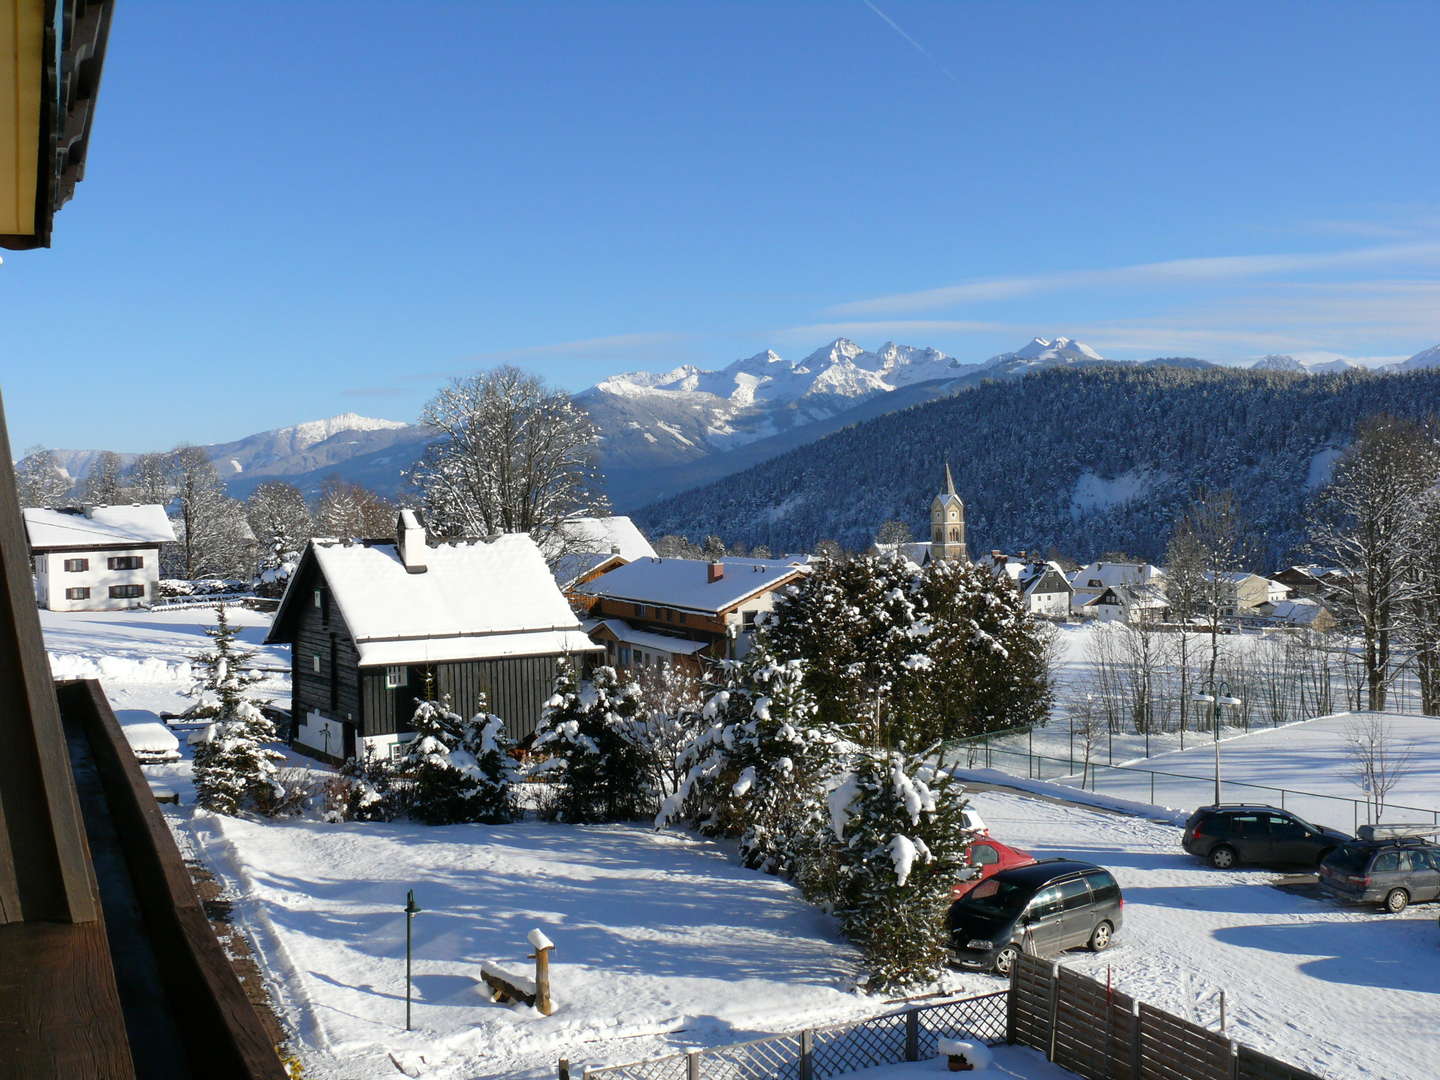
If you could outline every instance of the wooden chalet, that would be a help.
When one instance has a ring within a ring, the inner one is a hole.
[[[606,649],[607,662],[621,669],[632,669],[678,663],[697,668],[703,659],[731,658],[745,654],[757,615],[772,609],[775,591],[800,579],[806,571],[804,564],[785,560],[728,558],[711,561],[655,557],[638,559],[601,575],[577,587],[575,591],[588,606],[590,638]]]
[[[511,738],[522,740],[534,732],[562,659],[598,652],[562,595],[535,543],[525,534],[506,534],[486,539],[430,540],[415,513],[406,509],[398,516],[395,540],[311,540],[288,585],[267,640],[292,647],[292,744],[332,761],[374,752],[390,754],[413,733],[409,723],[417,699],[429,692],[448,696],[454,710],[468,717],[484,706],[505,719]]]

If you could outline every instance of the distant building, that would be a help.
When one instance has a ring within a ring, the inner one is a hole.
[[[590,603],[588,628],[592,639],[606,649],[607,661],[618,668],[631,669],[681,663],[697,668],[702,658],[720,659],[744,655],[758,615],[772,609],[775,590],[799,580],[807,570],[800,560],[727,558],[715,560],[644,558],[612,570],[578,587],[575,592]]]
[[[1063,618],[1070,616],[1073,588],[1058,564],[1041,558],[1037,554],[1022,552],[1014,558],[996,550],[991,552],[989,568],[994,575],[1011,581],[1022,594],[1028,611],[1032,614]]]
[[[161,544],[175,542],[175,531],[162,506],[136,504],[121,506],[89,506],[73,509],[24,509],[23,516],[32,558],[36,600],[40,607],[58,611],[89,611],[122,610],[146,606],[153,601],[159,577]]]
[[[369,749],[388,754],[414,734],[409,724],[418,697],[447,695],[455,712],[468,717],[479,710],[482,692],[488,709],[504,718],[510,737],[520,741],[534,732],[561,659],[598,652],[561,594],[536,544],[525,534],[504,534],[491,539],[430,541],[414,512],[400,512],[396,541],[310,541],[286,589],[267,641],[292,646],[292,742],[333,760],[362,755]]]
[[[1338,621],[1330,610],[1323,604],[1311,598],[1300,598],[1292,600],[1268,601],[1256,606],[1253,612],[1256,622],[1260,625],[1276,625],[1293,628],[1309,629],[1325,633],[1332,631],[1338,626]]]
[[[1282,602],[1290,596],[1291,590],[1286,584],[1248,572],[1236,571],[1219,573],[1218,578],[1224,614],[1232,617],[1252,614],[1262,605]],[[1204,576],[1207,581],[1216,581],[1218,576],[1208,572]]]

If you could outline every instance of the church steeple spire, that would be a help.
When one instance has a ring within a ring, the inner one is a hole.
[[[931,540],[930,559],[963,562],[968,560],[965,539],[964,504],[956,492],[950,467],[947,460],[945,466],[945,490],[933,499],[931,511]]]

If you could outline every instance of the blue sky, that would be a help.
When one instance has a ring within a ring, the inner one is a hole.
[[[1269,352],[1398,359],[1440,341],[1440,203],[1433,45],[1440,37],[1440,6],[1433,3],[1098,4],[891,0],[796,3],[166,3],[118,4],[85,180],[57,218],[52,251],[6,254],[0,284],[8,332],[0,375],[14,444],[147,450],[222,439],[349,410],[406,421],[448,376],[513,361],[575,390],[619,369],[720,365],[770,346],[795,358],[840,334],[873,348],[889,338],[978,361],[1039,334],[1071,334],[1120,359],[1189,354],[1233,363]]]

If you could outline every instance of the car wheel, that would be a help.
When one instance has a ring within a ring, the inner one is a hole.
[[[1218,869],[1229,869],[1234,867],[1237,861],[1236,854],[1233,848],[1223,844],[1217,846],[1210,852],[1209,859],[1211,865]]]
[[[994,963],[994,973],[1004,976],[1009,976],[1020,954],[1019,948],[1011,944],[1002,948],[996,956]]]
[[[1108,949],[1112,943],[1113,927],[1108,921],[1102,921],[1093,930],[1088,943],[1088,947],[1091,951],[1098,952]]]
[[[1397,914],[1403,911],[1409,904],[1409,895],[1404,888],[1391,889],[1385,897],[1383,904],[1384,910],[1391,914]]]

